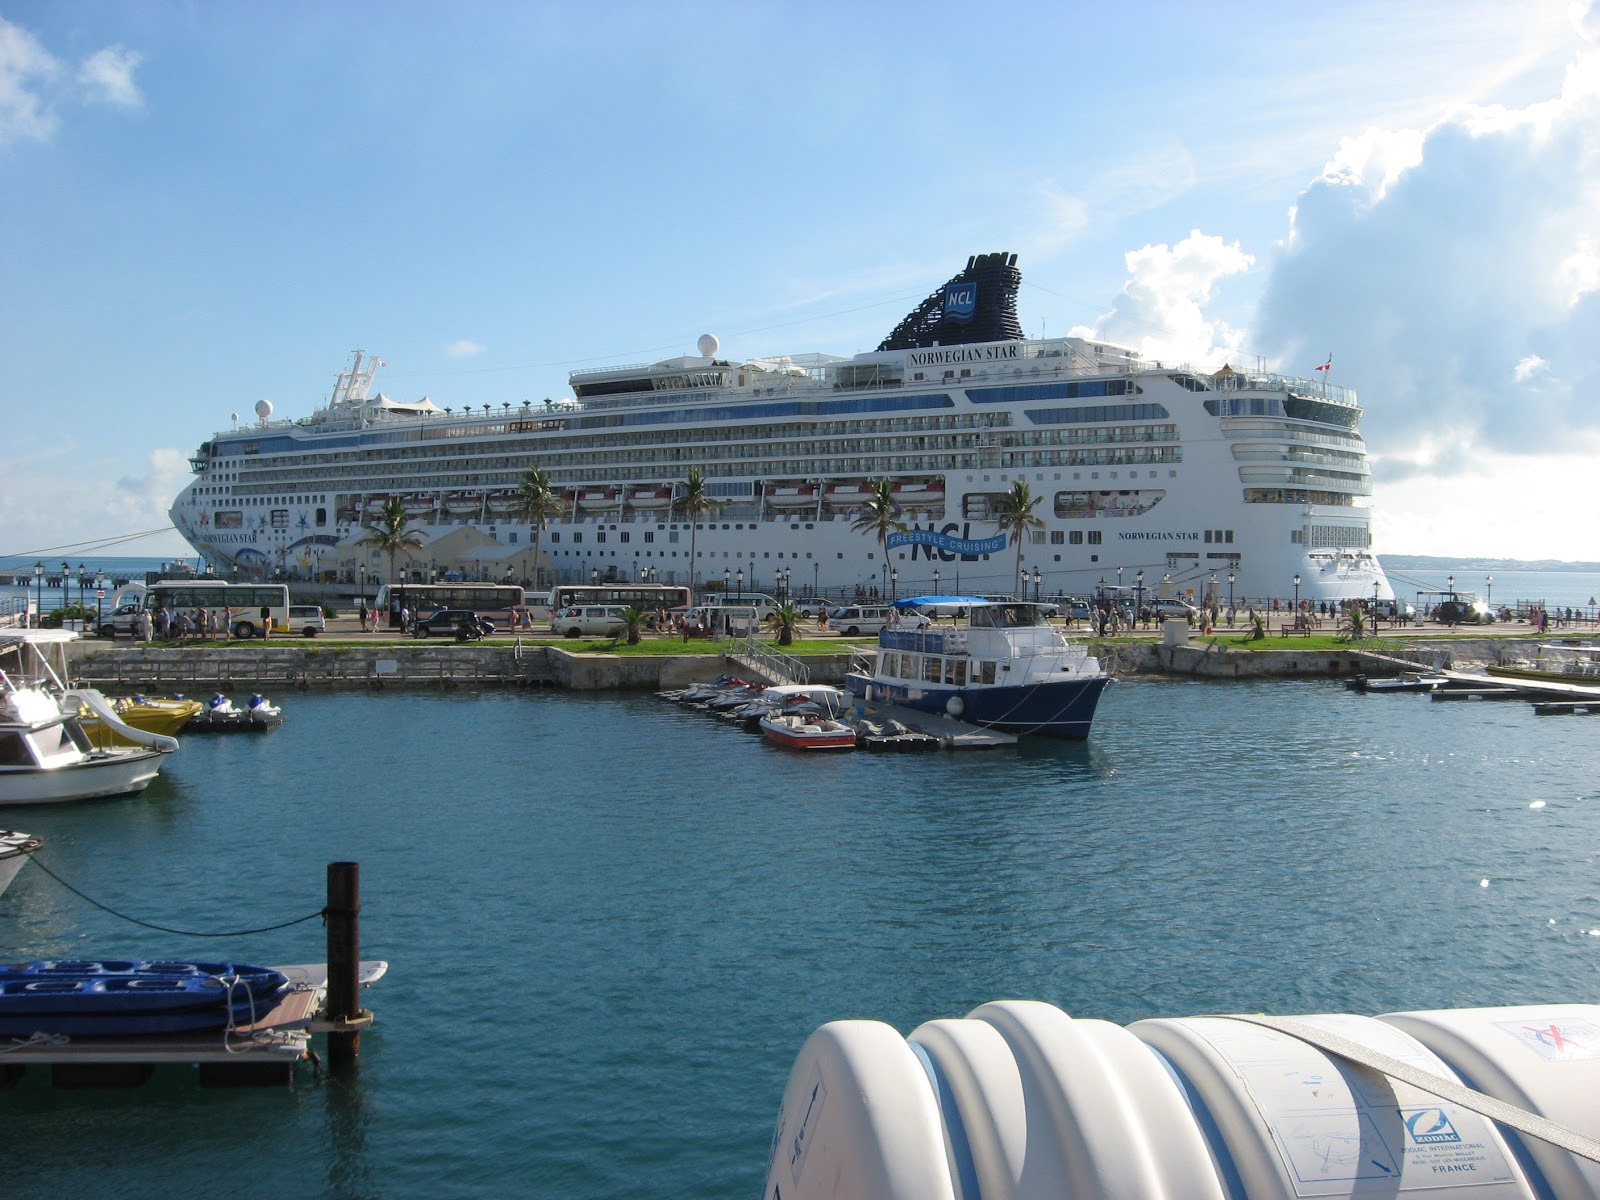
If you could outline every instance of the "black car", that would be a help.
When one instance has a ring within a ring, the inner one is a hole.
[[[493,633],[495,627],[490,621],[469,610],[442,609],[425,618],[415,622],[412,631],[414,637],[424,638],[432,636],[453,637],[460,641],[480,639]]]
[[[1437,605],[1434,611],[1434,617],[1440,624],[1449,625],[1492,623],[1494,618],[1487,605],[1480,601],[1456,598],[1443,601]]]

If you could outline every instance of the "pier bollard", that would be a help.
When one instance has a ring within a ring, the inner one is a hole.
[[[336,1023],[354,1022],[362,1014],[359,1004],[359,863],[335,862],[327,865],[327,965],[328,969],[327,1020]],[[351,1062],[359,1056],[360,1026],[354,1029],[333,1031],[329,1035],[330,1062]]]

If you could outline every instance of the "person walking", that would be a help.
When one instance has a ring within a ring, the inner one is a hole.
[[[263,604],[259,614],[261,618],[261,635],[264,640],[270,638],[270,634],[272,622],[271,613],[271,609],[269,605]]]

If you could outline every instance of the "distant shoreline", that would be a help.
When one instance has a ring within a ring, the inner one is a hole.
[[[1385,570],[1431,570],[1449,568],[1464,568],[1476,570],[1531,571],[1582,573],[1600,573],[1600,562],[1567,562],[1551,560],[1521,560],[1500,558],[1380,554],[1378,558]]]

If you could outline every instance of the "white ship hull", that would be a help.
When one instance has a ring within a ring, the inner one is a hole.
[[[1236,604],[1393,597],[1370,548],[1368,466],[1353,393],[1305,379],[1156,367],[1114,347],[1072,339],[1001,341],[731,364],[708,355],[619,370],[573,373],[576,400],[492,415],[418,410],[367,395],[359,356],[329,405],[308,418],[219,433],[193,459],[198,476],[171,508],[177,528],[217,569],[310,568],[360,587],[389,574],[385,556],[356,544],[368,529],[349,514],[371,514],[392,495],[403,499],[424,547],[403,564],[416,578],[453,570],[478,578],[535,580],[532,527],[503,511],[526,466],[542,466],[566,502],[539,535],[538,582],[652,576],[658,582],[708,581],[742,568],[746,586],[772,591],[782,570],[791,589],[928,591],[936,587],[982,593],[1094,594],[1102,588]],[[910,536],[894,538],[886,559],[875,535],[851,529],[873,480],[890,479]],[[1041,524],[1022,545],[1023,588],[1016,588],[1017,548],[998,528],[995,508],[1017,480],[1029,485]],[[691,466],[700,467],[720,511],[701,520],[690,564],[690,530],[671,500]],[[491,498],[478,510],[450,503],[462,494]]]

